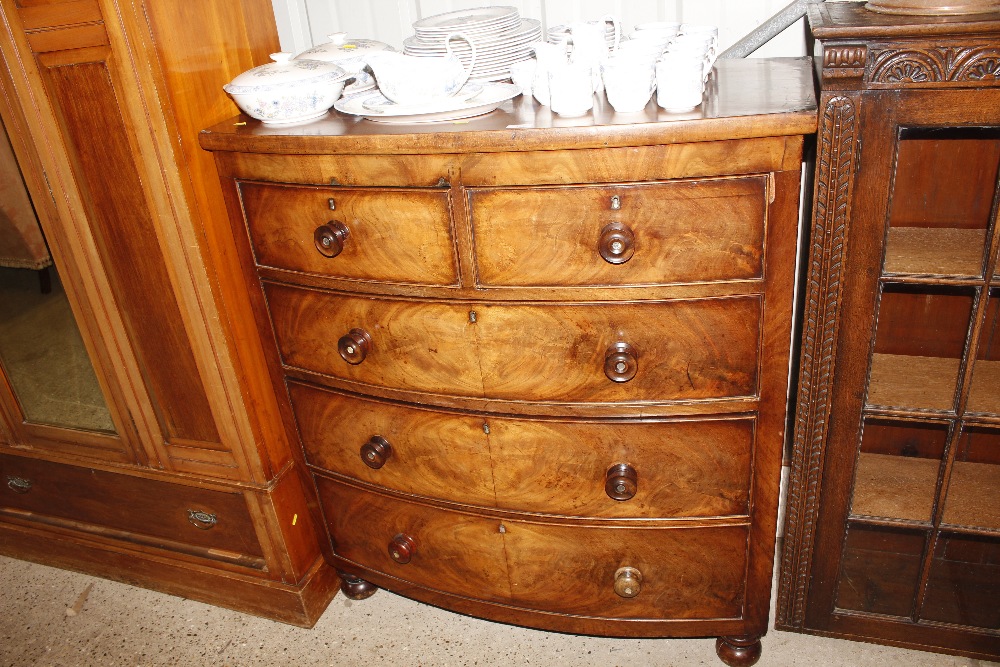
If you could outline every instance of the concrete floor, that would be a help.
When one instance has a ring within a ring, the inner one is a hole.
[[[93,577],[0,557],[0,667],[242,667],[280,665],[289,667],[379,665],[433,667],[537,665],[547,667],[684,667],[690,665],[721,666],[714,653],[714,639],[666,640],[624,640],[556,634],[507,626],[454,614],[381,591],[367,601],[353,602],[339,595],[313,629],[306,630]],[[774,631],[765,636],[761,666],[859,667],[901,665],[911,667],[1000,666],[964,658]]]

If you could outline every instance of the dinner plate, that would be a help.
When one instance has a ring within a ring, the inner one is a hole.
[[[427,123],[442,122],[467,118],[481,115],[491,112],[520,93],[520,87],[512,84],[484,82],[480,84],[483,89],[479,94],[469,99],[465,97],[454,97],[428,104],[410,105],[386,104],[376,98],[385,98],[378,92],[340,100],[333,106],[337,111],[352,115],[356,115],[375,122],[402,124]]]
[[[412,23],[418,34],[422,33],[433,34],[487,28],[498,25],[509,25],[519,20],[519,11],[514,6],[495,6],[451,11],[424,18]]]

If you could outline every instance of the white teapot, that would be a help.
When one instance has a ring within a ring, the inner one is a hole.
[[[368,64],[373,70],[378,87],[384,96],[393,102],[404,105],[423,104],[454,96],[466,83],[475,65],[476,57],[476,47],[471,38],[461,33],[451,33],[445,37],[446,57],[430,57],[410,56],[392,52],[371,53],[368,57]],[[471,60],[467,68],[452,50],[451,39],[462,38],[471,46]]]

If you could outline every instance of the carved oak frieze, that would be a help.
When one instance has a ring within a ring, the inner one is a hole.
[[[872,88],[902,88],[950,85],[956,86],[971,85],[980,86],[1000,85],[1000,46],[960,46],[956,47],[938,47],[872,50],[869,56],[870,61],[867,79]]]

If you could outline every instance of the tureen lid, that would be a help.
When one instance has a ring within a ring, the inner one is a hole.
[[[347,39],[347,32],[338,32],[328,36],[329,42],[318,45],[303,52],[296,56],[296,59],[314,59],[333,62],[361,57],[372,53],[386,51],[396,51],[393,47],[386,43],[370,39]]]
[[[291,84],[313,84],[342,81],[353,76],[334,63],[305,59],[293,59],[293,53],[271,53],[272,62],[248,70],[235,77],[231,83],[223,87],[225,91],[232,94],[263,92],[273,88],[285,87]]]

